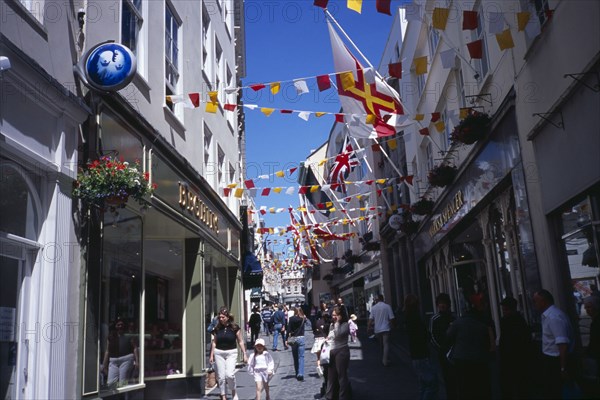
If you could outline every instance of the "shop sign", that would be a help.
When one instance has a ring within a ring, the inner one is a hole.
[[[82,60],[83,72],[85,76],[86,83],[94,89],[107,92],[120,90],[129,84],[132,80],[136,72],[137,65],[135,56],[129,48],[118,43],[110,42],[98,44],[88,51]]]
[[[179,205],[186,211],[192,214],[194,217],[202,222],[217,234],[218,232],[218,215],[216,214],[201,200],[199,195],[191,190],[186,184],[179,182]]]
[[[432,238],[460,209],[464,203],[463,193],[460,189],[455,195],[452,201],[448,204],[446,206],[438,217],[434,219],[429,230],[429,234]]]

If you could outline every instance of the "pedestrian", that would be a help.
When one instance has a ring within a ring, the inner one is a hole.
[[[500,386],[503,399],[518,399],[530,397],[527,390],[528,380],[529,362],[531,358],[531,331],[523,316],[517,310],[517,301],[511,297],[507,297],[501,301],[502,317],[500,323],[499,353],[500,369]]]
[[[576,289],[573,290],[573,295],[575,299],[576,309],[578,317],[579,316],[581,315],[581,311],[583,304],[583,297],[581,293]]]
[[[222,307],[219,311],[219,322],[211,334],[211,346],[209,360],[211,364],[215,363],[215,369],[219,385],[221,400],[226,400],[227,385],[231,390],[232,400],[238,400],[236,389],[235,369],[238,352],[238,344],[243,354],[243,360],[246,364],[248,359],[242,333],[240,326],[234,323],[234,318],[226,307]]]
[[[269,383],[274,374],[274,361],[270,353],[266,350],[264,339],[260,338],[254,342],[254,351],[249,357],[247,370],[254,378],[256,389],[256,400],[260,400],[262,396],[263,387],[266,395],[266,400],[270,400]]]
[[[568,317],[564,312],[554,305],[554,299],[551,293],[544,288],[534,293],[533,299],[534,307],[541,313],[542,333],[542,359],[541,372],[544,384],[540,388],[542,391],[540,398],[561,398],[562,394],[563,385],[569,385],[572,381],[574,372],[570,362],[569,357],[573,350],[574,344],[573,330]]]
[[[291,345],[296,379],[299,381],[304,381],[304,370],[305,334],[306,317],[301,307],[296,307],[294,310],[294,314],[288,321],[289,328],[288,333],[288,345]]]
[[[272,318],[273,312],[270,306],[265,306],[262,311],[261,314],[262,319],[263,323],[264,334],[267,335],[271,334],[273,330],[272,322]]]
[[[349,323],[350,339],[353,344],[357,341],[357,335],[358,327],[355,321],[357,320],[357,316],[355,314],[351,314],[348,323]]]
[[[384,302],[384,296],[381,294],[378,295],[378,301],[375,305],[371,307],[371,313],[369,319],[369,327],[373,332],[378,340],[382,349],[382,362],[385,367],[390,366],[389,355],[389,337],[391,329],[395,319],[391,306]]]
[[[321,316],[313,326],[314,342],[311,352],[316,355],[317,366],[317,370],[322,372],[322,375],[324,380],[319,395],[324,396],[327,388],[328,366],[329,365],[321,364],[320,357],[320,353],[324,342],[329,333],[331,321],[330,315],[326,312],[323,312]]]
[[[258,306],[255,306],[252,311],[252,313],[250,317],[249,322],[251,334],[250,343],[254,343],[256,339],[258,339],[262,322],[261,313],[260,315]]]
[[[332,313],[332,322],[328,336],[327,341],[331,347],[330,350],[330,359],[328,367],[328,381],[326,395],[326,400],[347,400],[351,398],[350,390],[350,384],[348,378],[348,370],[350,358],[350,353],[348,345],[349,330],[348,319],[345,307],[335,306]]]
[[[281,334],[284,342],[285,349],[287,349],[287,345],[285,345],[285,340],[284,336],[285,330],[285,321],[286,317],[282,305],[279,305],[277,310],[273,315],[273,325],[274,323],[273,331],[274,331],[272,351],[277,351],[278,343],[278,339]]]
[[[430,362],[429,356],[428,335],[426,326],[420,314],[418,297],[414,294],[410,294],[405,297],[404,306],[405,327],[408,336],[409,350],[412,361],[412,364],[418,379],[419,393],[419,400],[437,400],[438,394],[437,375]]]
[[[471,306],[464,315],[450,324],[447,334],[451,348],[448,355],[457,384],[457,399],[484,399],[491,398],[491,384],[489,364],[491,353],[495,345],[489,326],[481,316],[481,311],[477,308],[483,304],[478,298]]]
[[[600,297],[596,296],[589,296],[584,299],[584,307],[586,312],[592,319],[590,327],[590,334],[589,345],[587,349],[587,354],[595,363],[597,376],[596,387],[594,393],[596,395],[600,392],[598,383],[600,382]]]
[[[447,400],[452,400],[456,399],[456,383],[452,373],[452,369],[447,357],[450,347],[449,340],[447,336],[447,331],[450,325],[456,319],[451,310],[451,300],[449,294],[441,292],[436,297],[437,313],[431,318],[429,326],[430,341],[437,356],[438,363],[440,367],[445,387]]]

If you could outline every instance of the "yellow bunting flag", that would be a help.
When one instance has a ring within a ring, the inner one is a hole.
[[[324,165],[327,161],[327,159],[323,159],[319,161],[318,166],[320,166]]]
[[[241,198],[243,194],[244,190],[243,188],[237,188],[235,191],[234,196],[237,198]]]
[[[433,28],[441,30],[445,30],[450,10],[447,8],[438,8],[436,7],[433,11],[432,18],[432,22]]]
[[[329,212],[335,212],[336,210],[336,208],[332,207],[333,208],[329,208]]]
[[[264,108],[260,108],[260,111],[265,115],[268,117],[269,116],[274,112],[274,108],[268,108],[262,107]]]
[[[278,171],[274,174],[279,178],[284,177],[284,171]]]
[[[310,189],[310,193],[313,193],[319,190],[319,185],[312,185]]]
[[[347,72],[343,72],[339,73],[340,81],[341,81],[342,89],[345,91],[355,87],[355,82],[353,74],[353,72],[349,71]]]
[[[277,193],[278,195],[282,190],[282,188],[280,187],[275,187],[277,188],[273,188],[273,192]]]
[[[270,90],[273,95],[277,94],[280,90],[280,86],[281,86],[280,82],[274,82],[270,84]]]
[[[209,91],[208,94],[210,101],[214,103],[218,103],[218,91]]]
[[[468,116],[470,108],[460,108],[459,115],[459,119],[464,119]]]
[[[315,116],[318,117],[320,117],[328,113],[326,112],[315,112]]]
[[[512,48],[515,46],[514,43],[510,29],[505,29],[502,33],[498,34],[495,35],[499,46],[500,50],[504,50]]]
[[[347,0],[347,8],[352,10],[360,14],[362,10],[362,5],[363,1],[361,0]]]
[[[374,114],[368,114],[366,117],[366,124],[373,125],[375,122],[377,118],[376,117]]]
[[[393,191],[393,186],[388,186],[386,189],[388,193],[392,193]]]
[[[517,14],[517,18],[518,30],[519,32],[523,31],[526,27],[529,21],[530,17],[530,12],[518,12]]]
[[[414,61],[415,71],[416,75],[422,75],[427,73],[427,56],[424,56],[420,57],[414,58],[413,63]]]
[[[216,102],[207,102],[206,105],[205,111],[209,113],[216,113],[218,109],[218,103]]]
[[[271,214],[275,214],[276,212],[276,211],[274,207],[270,207],[269,210],[269,211]]]
[[[333,202],[326,202],[325,205],[326,203],[326,207],[328,207],[328,208],[333,206]]]
[[[443,120],[441,120],[441,119],[434,123],[435,129],[440,133],[444,132],[445,128],[445,124]]]
[[[238,183],[231,183],[227,185],[227,187],[232,189],[235,188],[236,188],[237,184]]]
[[[397,148],[397,142],[395,138],[394,139],[388,140],[387,143],[390,150],[396,150]]]
[[[414,120],[416,121],[420,121],[424,120],[424,114],[416,114]]]
[[[382,178],[384,179],[378,179],[377,178],[376,183],[380,184],[384,184],[386,182],[386,178]]]
[[[392,203],[391,208],[392,211],[396,211],[398,207],[397,204],[393,204]]]

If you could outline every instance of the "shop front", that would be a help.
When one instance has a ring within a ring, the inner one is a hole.
[[[122,207],[89,208],[84,228],[88,241],[84,256],[86,260],[85,319],[82,379],[82,397],[120,397],[124,392],[139,391],[138,397],[172,398],[202,395],[203,379],[208,357],[206,327],[221,305],[229,307],[234,315],[241,315],[241,288],[239,242],[241,224],[210,189],[207,184],[164,146],[150,143],[135,127],[127,123],[105,105],[99,114],[98,135],[98,154],[115,154],[131,163],[140,159],[156,188],[147,205],[140,205],[130,200]]]
[[[453,301],[452,308],[460,316],[471,306],[483,306],[495,322],[499,333],[500,301],[507,296],[515,297],[519,304],[519,308],[530,322],[533,318],[530,298],[533,290],[539,287],[540,278],[534,250],[527,196],[524,189],[524,176],[514,116],[511,111],[495,126],[489,142],[479,144],[481,148],[463,168],[454,185],[448,188],[439,200],[432,216],[424,224],[414,241],[417,264],[429,283],[432,305],[436,295],[441,292],[449,293]]]
[[[383,293],[382,288],[382,270],[381,263],[377,260],[346,280],[339,287],[338,292],[348,310],[349,314],[355,314],[358,319],[367,319],[372,305],[378,294]]]

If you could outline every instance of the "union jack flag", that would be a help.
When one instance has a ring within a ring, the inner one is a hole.
[[[336,156],[330,170],[328,177],[328,183],[332,185],[332,189],[339,190],[346,194],[345,181],[349,174],[356,166],[360,165],[360,162],[351,144],[346,136],[344,146],[342,146],[341,152]]]

